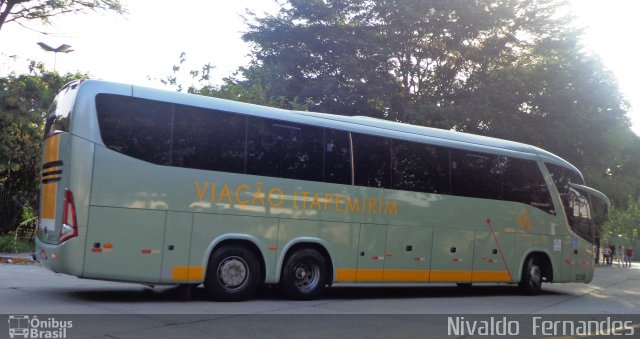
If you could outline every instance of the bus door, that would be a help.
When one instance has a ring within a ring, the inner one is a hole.
[[[474,250],[475,231],[471,230],[452,229],[444,228],[434,228],[432,256],[430,278],[430,282],[450,282],[463,283],[472,281],[473,254]]]
[[[90,210],[89,225],[87,231],[87,238],[85,258],[84,277],[111,280],[125,280],[157,283],[160,278],[160,274],[165,227],[166,211],[123,208],[116,208],[92,206]]]
[[[356,282],[382,282],[383,278],[383,274],[385,257],[386,233],[387,226],[375,224],[360,224],[360,230],[356,278]]]
[[[584,194],[574,187],[570,187],[567,215],[568,220],[573,232],[566,240],[563,246],[563,266],[567,275],[571,281],[579,282],[590,281],[592,268],[594,262],[591,244],[595,243],[595,225],[593,221],[588,195]]]
[[[386,244],[384,266],[383,281],[388,282],[428,282],[431,259],[431,249],[433,233],[433,229],[423,226],[395,226],[391,225],[387,227]]]

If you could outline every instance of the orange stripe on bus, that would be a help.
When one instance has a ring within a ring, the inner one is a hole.
[[[457,271],[453,270],[432,270],[430,276],[430,282],[471,282],[472,271],[468,270]]]
[[[429,282],[429,270],[384,270],[383,275],[383,281],[388,282]]]
[[[56,199],[57,183],[50,183],[46,184],[43,184],[42,189],[42,206],[41,219],[55,219],[55,211]]]
[[[336,269],[336,282],[435,282],[448,282],[452,283],[459,282],[511,282],[511,278],[508,271],[480,271],[462,270],[458,271],[454,270],[394,270],[372,269]]]
[[[473,271],[472,276],[472,282],[511,282],[511,278],[508,271]]]
[[[355,282],[356,280],[357,273],[355,269],[336,269],[336,275],[335,280],[338,282]]]
[[[55,219],[56,196],[57,190],[57,182],[50,182],[42,185],[42,198],[41,219]],[[53,135],[45,140],[45,158],[43,162],[44,163],[55,161],[59,160],[59,147],[60,135]]]
[[[204,274],[204,267],[200,266],[174,266],[172,272],[172,280],[179,281],[199,281],[203,280]]]
[[[356,272],[356,281],[359,282],[379,282],[382,280],[383,274],[383,270],[379,269],[357,269]]]
[[[56,134],[47,138],[45,141],[45,158],[43,163],[45,163],[59,160],[59,147],[60,135]]]

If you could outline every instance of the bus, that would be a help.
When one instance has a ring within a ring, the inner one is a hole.
[[[201,96],[103,81],[77,80],[64,86],[48,110],[42,156],[42,180],[36,255],[40,263],[50,270],[83,278],[160,285],[200,286],[215,300],[247,300],[260,285],[278,285],[288,299],[314,299],[333,284],[450,283],[466,286],[476,283],[517,284],[525,294],[539,294],[542,283],[591,282],[594,272],[596,227],[591,202],[609,203],[606,195],[586,186],[580,171],[565,160],[539,148],[510,141],[359,116],[347,116],[279,109]]]

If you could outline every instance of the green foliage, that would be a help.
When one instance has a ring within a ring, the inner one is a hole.
[[[265,88],[263,83],[259,81],[245,82],[241,83],[231,79],[224,79],[224,84],[221,86],[217,86],[212,83],[210,77],[210,73],[215,67],[208,63],[204,65],[199,69],[187,70],[185,67],[187,60],[187,56],[185,52],[181,52],[177,64],[173,66],[171,74],[158,79],[163,85],[170,87],[181,93],[186,88],[188,93],[250,103],[267,106],[283,108],[295,110],[308,110],[306,103],[299,103],[297,97],[290,100],[283,96],[275,97],[269,95],[270,91],[269,88]],[[150,81],[155,78],[149,77]]]
[[[78,78],[88,77],[86,74],[67,74],[62,76],[55,72],[45,71],[43,64],[31,63],[29,74],[11,74],[0,79],[0,192],[11,197],[15,205],[33,208],[37,205],[40,153],[46,110],[53,100],[58,91],[65,83]],[[8,229],[13,229],[19,225],[9,225]]]
[[[611,213],[609,220],[603,225],[601,235],[601,241],[616,241],[616,243],[621,240],[624,243],[630,243],[633,237],[633,229],[640,229],[640,197],[633,198],[629,197],[627,205],[627,209],[618,209]]]
[[[640,195],[640,138],[631,131],[624,101],[615,82],[599,61],[584,53],[579,43],[580,32],[574,30],[570,18],[557,16],[564,1],[548,0],[477,0],[337,0],[315,1],[288,0],[277,14],[261,17],[248,13],[249,30],[242,37],[254,46],[254,58],[250,66],[240,69],[240,76],[225,83],[219,91],[228,93],[240,87],[247,91],[258,86],[261,94],[246,96],[261,103],[267,98],[282,98],[279,102],[302,102],[309,110],[349,115],[363,115],[508,139],[528,143],[553,152],[573,163],[583,171],[587,181],[610,196],[616,207],[625,208],[628,195]]]
[[[112,11],[121,14],[126,12],[120,0],[0,0],[0,30],[4,23],[16,22],[22,25],[22,21],[38,20],[46,24],[50,23],[51,18],[60,15],[71,13],[84,13],[90,11]]]
[[[35,246],[26,240],[16,237],[15,234],[9,234],[7,235],[0,236],[0,252],[10,253],[33,252]]]

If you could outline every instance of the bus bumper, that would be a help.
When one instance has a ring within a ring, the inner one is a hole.
[[[48,244],[36,239],[36,259],[42,266],[54,272],[67,274],[81,277],[83,272],[83,267],[84,257],[83,250],[85,241],[85,237],[76,237],[59,244]]]

